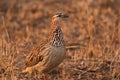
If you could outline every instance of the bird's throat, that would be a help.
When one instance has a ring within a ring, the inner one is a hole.
[[[60,46],[64,46],[63,34],[62,33],[60,22],[58,22],[54,23],[56,22],[52,23],[51,29],[50,36],[49,40],[51,45],[54,46],[59,47]]]

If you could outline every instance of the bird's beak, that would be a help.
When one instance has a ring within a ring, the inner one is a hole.
[[[60,17],[64,18],[68,18],[69,16],[66,14],[64,14]]]

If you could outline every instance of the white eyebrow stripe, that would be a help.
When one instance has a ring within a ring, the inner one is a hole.
[[[53,17],[58,17],[58,15],[54,15]]]

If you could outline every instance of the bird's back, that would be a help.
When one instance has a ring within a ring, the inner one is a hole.
[[[42,41],[39,45],[35,47],[30,51],[25,60],[26,67],[30,67],[35,65],[39,62],[43,60],[43,54],[40,53],[45,49],[48,44],[47,45],[48,41],[47,39],[46,41]]]

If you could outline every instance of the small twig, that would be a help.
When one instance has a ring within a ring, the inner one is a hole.
[[[66,46],[67,50],[68,49],[74,48],[72,49],[80,48],[80,46],[76,45],[72,45],[74,46]]]
[[[69,45],[66,45],[66,49],[77,49],[83,47],[85,47],[85,45],[81,44],[73,44]]]
[[[8,42],[10,42],[10,36],[6,27],[5,20],[4,16],[3,18],[2,16],[3,22],[3,27],[5,30],[6,35],[8,39]]]

